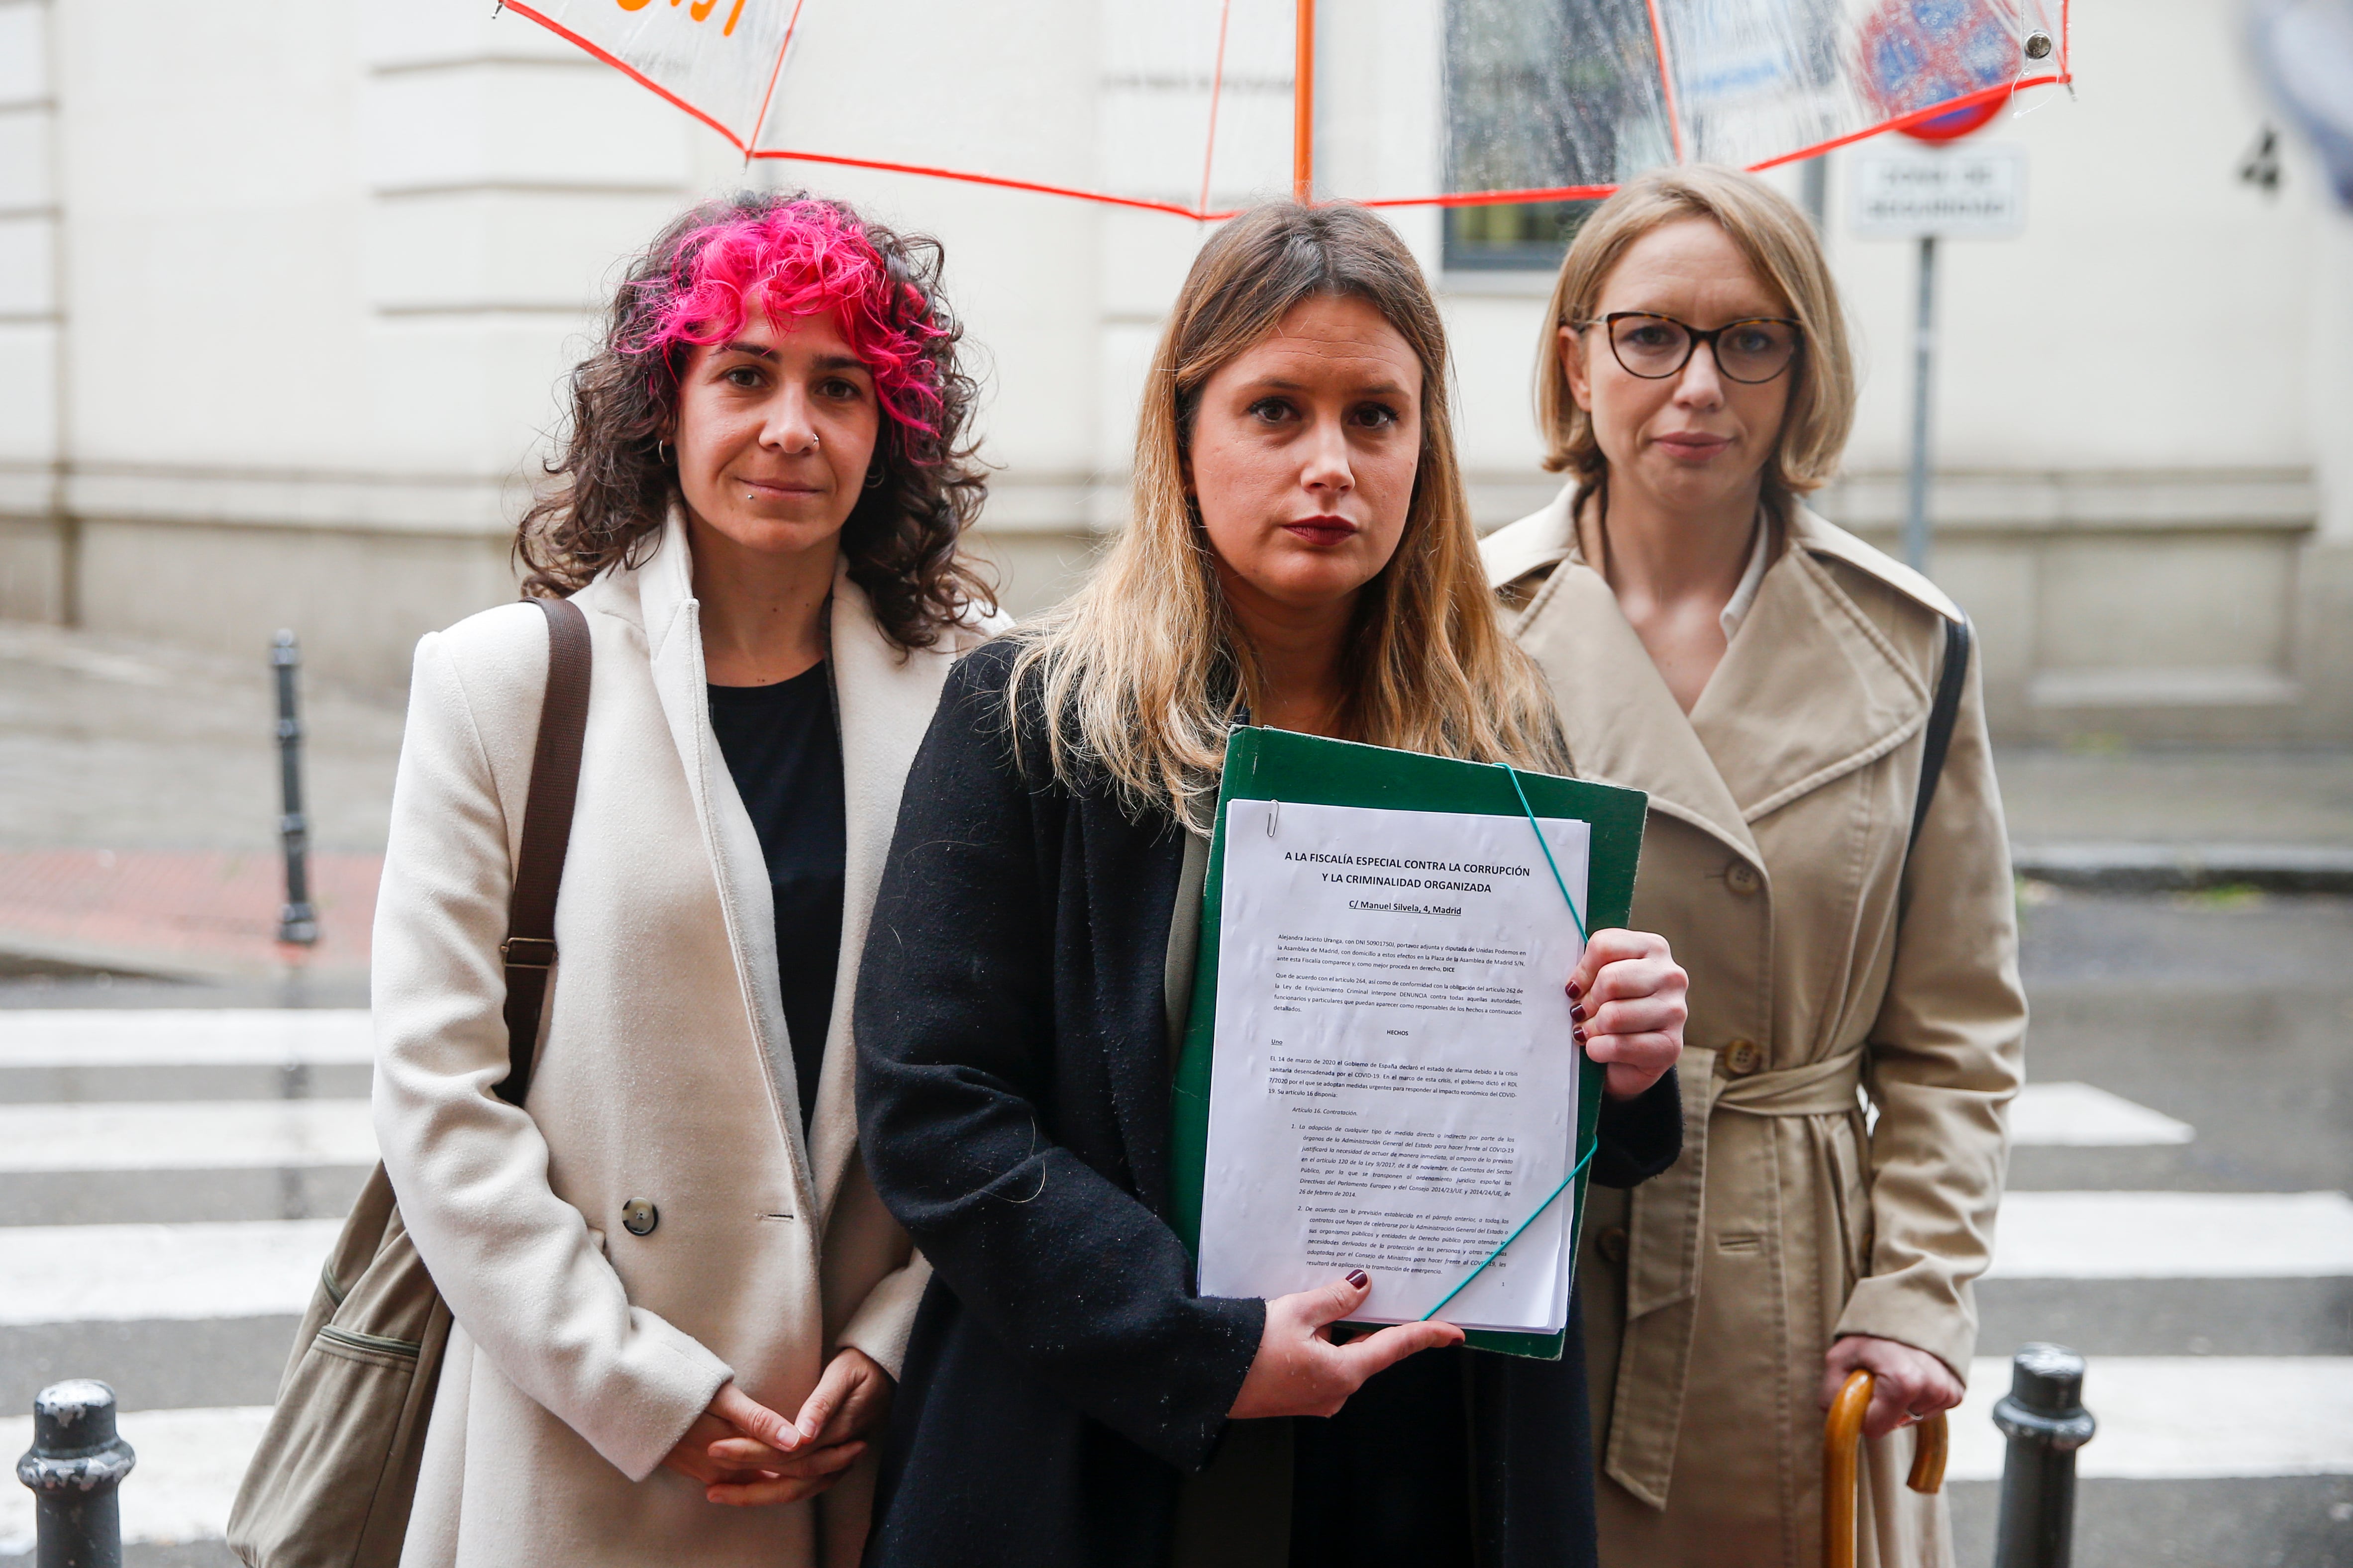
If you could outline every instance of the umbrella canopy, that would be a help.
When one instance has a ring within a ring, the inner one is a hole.
[[[2066,0],[1355,0],[1317,16],[1313,0],[1031,0],[1008,6],[954,0],[506,0],[506,5],[629,74],[726,138],[744,157],[873,168],[1028,189],[1207,219],[1281,190],[1389,205],[1455,205],[1591,198],[1645,168],[1694,160],[1766,169],[1874,132],[1947,117],[2028,88],[2069,81]]]

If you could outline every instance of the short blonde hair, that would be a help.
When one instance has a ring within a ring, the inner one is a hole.
[[[1335,296],[1366,300],[1409,342],[1421,367],[1421,443],[1413,492],[1397,552],[1362,592],[1347,650],[1349,691],[1340,721],[1348,739],[1444,756],[1563,772],[1567,761],[1542,673],[1504,634],[1489,599],[1451,429],[1446,337],[1440,313],[1412,253],[1388,226],[1362,206],[1277,202],[1244,212],[1211,237],[1197,257],[1152,360],[1139,415],[1132,522],[1072,600],[1008,635],[1018,647],[1010,694],[1034,689],[1050,720],[1047,733],[1055,774],[1072,788],[1105,776],[1127,806],[1166,811],[1205,834],[1211,829],[1228,732],[1247,708],[1263,700],[1259,658],[1225,600],[1198,510],[1186,492],[1187,461],[1201,391],[1214,373],[1270,335],[1291,309],[1308,299]]]
[[[1606,481],[1607,466],[1589,416],[1576,405],[1559,351],[1558,328],[1591,320],[1601,289],[1627,251],[1641,237],[1671,222],[1698,216],[1716,222],[1802,330],[1802,348],[1789,373],[1794,380],[1781,430],[1764,476],[1766,500],[1774,503],[1817,489],[1833,476],[1854,418],[1856,385],[1842,306],[1813,227],[1799,208],[1756,176],[1726,166],[1699,164],[1651,171],[1628,182],[1590,216],[1568,249],[1552,295],[1536,364],[1536,409],[1546,444],[1546,469],[1571,474],[1588,489]]]

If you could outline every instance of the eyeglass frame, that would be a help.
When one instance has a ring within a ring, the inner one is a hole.
[[[1704,331],[1661,312],[1626,310],[1609,313],[1605,317],[1567,323],[1579,331],[1598,325],[1608,330],[1620,320],[1640,318],[1665,322],[1682,330],[1687,336],[1686,353],[1672,369],[1654,374],[1636,371],[1623,360],[1612,331],[1604,331],[1614,358],[1627,374],[1644,380],[1668,380],[1683,374],[1703,342],[1708,347],[1717,373],[1739,385],[1765,385],[1788,374],[1806,347],[1805,329],[1800,321],[1786,318],[1762,317],[1741,318]],[[1795,335],[1789,359],[1770,375],[1753,381],[1734,374],[1725,368],[1717,342],[1722,334],[1735,328],[1757,323],[1781,324],[1791,328]]]

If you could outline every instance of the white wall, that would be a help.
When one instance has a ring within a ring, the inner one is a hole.
[[[512,592],[504,539],[620,261],[688,200],[741,184],[807,184],[944,240],[950,288],[986,372],[985,452],[999,468],[984,535],[1023,608],[1054,597],[1122,515],[1137,391],[1164,312],[1206,230],[1191,221],[1018,192],[807,163],[744,163],[716,135],[522,18],[464,0],[193,7],[169,0],[0,0],[0,611],[244,649],[281,620],[312,628],[353,676],[395,681],[415,631]],[[2030,223],[2023,239],[1945,246],[1937,410],[1939,569],[1979,614],[2007,720],[2031,731],[2067,693],[2181,704],[2192,688],[2273,714],[2353,675],[2307,635],[2337,601],[2309,596],[2353,541],[2353,221],[2332,212],[2299,152],[2276,195],[2237,178],[2266,113],[2239,73],[2232,0],[2147,0],[2076,8],[2077,101],[2055,94],[1980,134],[2030,150]],[[1198,199],[1200,92],[1149,70],[1166,16],[1125,0],[1037,0],[1014,16],[976,5],[923,44],[846,29],[828,41],[829,89],[854,110],[872,81],[879,115],[861,134],[906,147],[977,122],[1029,177]],[[1439,0],[1330,5],[1317,93],[1323,191],[1392,194],[1435,183]],[[1546,496],[1528,394],[1548,277],[1439,278],[1459,369],[1460,439],[1482,522],[1502,522]],[[1882,532],[1896,517],[1909,390],[1912,249],[1847,233],[1842,155],[1831,157],[1829,238],[1865,361],[1863,412],[1833,515]],[[1289,154],[1285,7],[1239,6],[1211,200],[1230,205],[1284,187]],[[1388,214],[1434,273],[1440,250],[1434,210]],[[1005,113],[975,100],[975,75],[1016,79]]]
[[[2235,6],[2215,0],[2139,0],[2132,5],[2077,5],[2073,26],[2078,100],[2045,89],[2024,116],[2003,115],[1974,139],[2023,145],[2030,153],[2028,230],[2022,238],[1943,246],[1939,459],[1951,468],[2014,469],[2308,465],[2316,455],[2306,371],[2318,203],[2310,173],[2299,166],[2277,195],[2240,182],[2237,172],[2268,116],[2240,72]],[[1865,401],[1850,460],[1862,469],[1902,466],[1908,409],[1913,261],[1909,242],[1852,238],[1844,219],[1844,159],[1832,157],[1831,251],[1866,350]]]

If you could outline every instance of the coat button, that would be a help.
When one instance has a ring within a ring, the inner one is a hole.
[[[1745,860],[1736,860],[1728,865],[1725,874],[1726,884],[1732,892],[1744,897],[1753,896],[1761,887],[1761,879],[1756,869]]]
[[[629,1199],[622,1205],[623,1226],[630,1234],[643,1237],[654,1231],[659,1221],[659,1208],[651,1202],[641,1199]]]
[[[1746,1077],[1757,1071],[1764,1063],[1764,1052],[1757,1043],[1746,1038],[1736,1038],[1729,1043],[1721,1059],[1726,1071],[1732,1077]]]
[[[1602,1258],[1612,1264],[1622,1264],[1629,1254],[1629,1235],[1625,1226],[1612,1226],[1600,1230],[1597,1237],[1597,1247]]]

